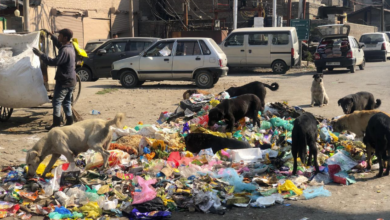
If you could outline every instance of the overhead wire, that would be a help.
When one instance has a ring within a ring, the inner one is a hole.
[[[182,24],[184,27],[188,28],[183,22],[181,18],[176,12],[169,2],[170,1],[166,1],[166,4],[167,2],[169,6],[174,12],[179,19],[179,20]]]
[[[197,9],[199,9],[199,11],[207,16],[211,19],[213,19],[213,17],[212,17],[199,8],[199,7],[195,2],[194,0],[191,0]]]

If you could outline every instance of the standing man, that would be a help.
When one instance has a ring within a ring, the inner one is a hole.
[[[118,34],[114,33],[116,34],[113,34],[113,39],[114,39],[118,38]]]
[[[76,78],[75,65],[76,57],[75,50],[71,42],[70,42],[73,36],[73,32],[68,29],[63,29],[58,32],[59,34],[58,39],[52,34],[49,31],[45,30],[46,34],[51,36],[51,38],[54,44],[59,50],[58,56],[54,58],[50,58],[46,55],[37,49],[33,47],[33,52],[42,59],[43,62],[50,66],[57,66],[57,69],[55,77],[56,82],[54,92],[52,103],[53,107],[53,124],[50,126],[45,126],[46,130],[50,130],[54,127],[57,127],[61,125],[61,105],[63,106],[64,112],[66,116],[66,125],[70,125],[73,124],[72,108],[71,104],[72,100],[72,94],[74,89],[76,85]]]

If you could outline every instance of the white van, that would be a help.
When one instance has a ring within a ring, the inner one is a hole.
[[[264,28],[245,28],[237,29],[230,33],[226,39],[222,42],[220,46],[227,56],[228,58],[228,63],[229,67],[272,67],[274,73],[284,73],[288,71],[290,67],[296,65],[299,59],[299,43],[297,33],[295,27],[266,27]]]

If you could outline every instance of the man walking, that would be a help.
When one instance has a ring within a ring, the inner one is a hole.
[[[50,66],[57,66],[57,69],[55,77],[56,82],[54,92],[52,103],[53,107],[53,124],[50,126],[46,126],[46,130],[50,130],[54,127],[57,127],[61,125],[61,105],[63,106],[64,112],[66,116],[66,125],[70,125],[73,124],[72,108],[71,104],[72,100],[72,94],[74,89],[76,85],[76,78],[75,65],[76,57],[75,50],[71,42],[70,42],[73,36],[73,32],[68,29],[63,29],[58,32],[59,34],[58,39],[52,34],[48,31],[44,30],[51,38],[54,44],[59,50],[58,56],[54,58],[50,58],[46,55],[37,49],[33,47],[33,52],[42,59],[43,62]]]

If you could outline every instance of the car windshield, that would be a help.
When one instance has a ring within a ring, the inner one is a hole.
[[[88,52],[92,52],[98,47],[104,43],[102,42],[98,42],[94,43],[87,43],[87,45],[85,47],[85,51]]]
[[[362,35],[359,41],[360,42],[367,44],[376,44],[380,42],[383,42],[384,40],[383,35],[381,34],[365,34],[367,35]]]

